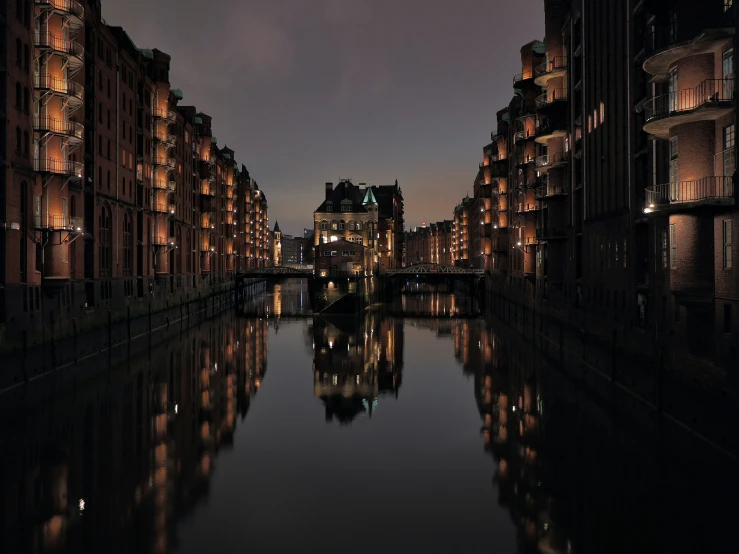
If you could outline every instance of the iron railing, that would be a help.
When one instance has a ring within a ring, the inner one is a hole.
[[[152,240],[152,244],[158,246],[174,246],[176,242],[175,237],[167,237],[155,236]]]
[[[34,214],[34,225],[36,229],[49,230],[63,230],[71,232],[81,232],[83,225],[83,218],[78,216],[69,216],[45,214]]]
[[[34,45],[40,49],[48,49],[65,54],[79,59],[80,63],[84,58],[84,48],[79,44],[73,40],[65,39],[48,32],[36,32],[34,35]]]
[[[48,117],[34,116],[33,120],[34,130],[42,132],[47,132],[71,137],[82,140],[84,135],[84,126],[79,123]]]
[[[705,106],[715,106],[733,101],[734,95],[734,78],[725,79],[708,79],[692,88],[662,95],[651,98],[645,105],[645,111],[646,121],[667,117],[672,115],[695,110]]]
[[[58,77],[45,73],[34,74],[34,88],[42,90],[49,90],[55,93],[72,97],[80,100],[84,100],[84,87],[78,83],[72,80]]]
[[[567,67],[567,58],[564,56],[557,56],[552,59],[545,62],[537,66],[535,70],[535,75],[539,76],[551,73],[557,70],[566,69]]]
[[[543,168],[552,166],[564,163],[568,161],[567,153],[563,152],[557,152],[553,153],[550,153],[539,156],[536,159],[536,164],[537,168]]]
[[[84,167],[82,163],[73,161],[50,158],[34,158],[34,171],[42,173],[46,173],[70,176],[81,177]]]
[[[560,185],[555,185],[549,184],[535,188],[535,198],[542,199],[548,197],[567,194],[564,186]]]
[[[177,112],[173,110],[163,109],[152,109],[152,116],[156,119],[173,122],[175,121],[177,116]]]
[[[536,107],[539,108],[551,104],[555,102],[559,102],[566,101],[568,97],[566,89],[552,89],[537,97],[536,100]]]
[[[175,191],[176,186],[176,182],[173,180],[155,180],[152,184],[154,189],[167,191],[171,192]]]
[[[52,9],[59,12],[63,12],[74,16],[81,20],[84,16],[84,9],[80,3],[75,0],[35,0],[35,4],[42,9]]]
[[[176,205],[172,203],[164,201],[153,202],[152,211],[159,213],[163,213],[174,214],[176,210]]]
[[[653,209],[661,206],[715,200],[723,201],[735,198],[734,190],[733,177],[729,176],[711,176],[691,181],[680,181],[647,187],[646,192],[647,209]]]
[[[174,169],[176,165],[176,161],[175,158],[164,157],[160,157],[162,156],[153,158],[152,163],[154,166],[163,167]]]

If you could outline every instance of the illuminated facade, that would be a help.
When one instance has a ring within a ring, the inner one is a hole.
[[[239,268],[270,264],[267,203],[256,187],[241,198],[251,209],[239,210],[236,189],[241,177],[232,149],[219,147],[211,129],[211,118],[192,107],[182,106],[183,93],[169,84],[170,56],[160,50],[139,49],[122,28],[109,26],[102,20],[100,0],[26,0],[3,4],[13,46],[6,53],[8,95],[3,110],[8,116],[6,128],[0,189],[0,321],[9,346],[18,346],[24,333],[30,345],[47,339],[42,326],[61,337],[70,331],[73,317],[83,329],[99,325],[103,313],[142,315],[149,309],[141,300],[167,298],[177,302],[213,291]]]

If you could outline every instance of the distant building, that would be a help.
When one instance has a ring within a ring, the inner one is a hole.
[[[339,240],[326,243],[315,247],[315,258],[314,263],[315,275],[322,277],[364,275],[366,268],[371,267],[372,257],[370,250],[357,243],[339,239]]]
[[[282,252],[283,244],[282,245],[283,239],[282,234],[279,227],[279,223],[277,221],[272,232],[272,260],[274,266],[283,266],[283,256]]]
[[[402,193],[397,183],[390,186],[371,187],[364,184],[355,185],[346,179],[334,187],[333,183],[326,183],[324,200],[314,213],[314,246],[336,241],[341,239],[361,245],[368,249],[370,262],[369,270],[388,269],[402,266],[404,249],[404,211]]]

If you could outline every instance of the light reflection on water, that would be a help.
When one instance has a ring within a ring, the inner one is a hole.
[[[723,506],[727,492],[737,491],[730,464],[685,434],[649,431],[634,417],[605,409],[504,330],[479,319],[464,319],[466,299],[449,295],[410,295],[397,300],[403,310],[425,316],[405,320],[374,310],[361,317],[293,319],[310,313],[302,286],[287,282],[256,301],[265,316],[249,318],[226,314],[119,368],[105,369],[83,381],[45,381],[1,403],[7,431],[2,439],[3,467],[2,552],[408,552],[593,552],[731,551],[731,510],[704,511],[703,506]]]

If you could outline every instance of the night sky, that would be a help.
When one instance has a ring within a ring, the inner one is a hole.
[[[375,185],[392,184],[397,177],[404,192],[407,228],[428,221],[451,218],[453,206],[472,188],[484,145],[495,125],[495,113],[512,98],[512,75],[520,69],[520,47],[531,40],[543,38],[543,0],[247,0],[102,0],[104,17],[109,24],[123,26],[139,48],[158,48],[172,56],[171,86],[184,90],[182,105],[193,105],[214,118],[213,130],[219,145],[234,148],[237,161],[245,165],[267,195],[271,225],[277,218],[284,233],[302,234],[303,227],[312,227],[312,213],[322,200],[325,182],[346,178]]]

